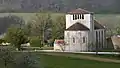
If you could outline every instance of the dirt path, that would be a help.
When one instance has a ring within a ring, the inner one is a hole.
[[[97,57],[90,56],[82,55],[69,54],[65,54],[55,53],[40,53],[43,54],[52,55],[57,56],[61,56],[70,57],[83,59],[96,60],[96,61],[109,62],[120,63],[120,60],[110,59]]]

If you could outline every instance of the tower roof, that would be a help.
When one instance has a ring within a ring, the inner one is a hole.
[[[78,31],[81,30],[79,31],[84,30],[89,30],[89,28],[88,28],[82,24],[78,22],[74,24],[65,30],[72,31]]]
[[[80,8],[73,10],[67,13],[70,14],[89,14],[94,13]]]

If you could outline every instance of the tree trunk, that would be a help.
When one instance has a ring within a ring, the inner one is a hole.
[[[43,32],[43,40],[42,38],[43,44],[42,44],[44,47],[44,29]]]
[[[5,59],[4,64],[5,68],[7,68],[7,61]]]

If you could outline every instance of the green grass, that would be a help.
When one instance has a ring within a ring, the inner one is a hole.
[[[120,68],[120,64],[115,63],[101,62],[92,60],[82,59],[67,57],[59,56],[55,56],[45,55],[41,54],[41,52],[36,53],[38,52],[36,52],[31,53],[36,57],[38,57],[38,61],[40,62],[39,65],[44,68]],[[15,52],[16,56],[18,53],[18,55],[23,52],[16,53],[18,52]],[[77,55],[79,54],[74,54]],[[1,63],[0,64],[2,67]]]
[[[120,66],[120,64],[112,63],[101,62],[89,60],[86,60],[74,58],[64,57],[59,56],[55,56],[43,55],[41,53],[40,58],[41,60],[39,61],[41,61],[43,66],[46,68],[119,68]]]
[[[53,47],[40,47],[42,48],[38,47],[23,47],[23,50],[53,50]]]
[[[120,60],[120,56],[118,55],[105,54],[97,54],[99,55],[93,54],[80,54],[76,53],[72,55],[82,55],[95,57],[106,58],[111,59],[115,59]],[[72,54],[72,53],[71,52],[71,54]]]
[[[58,53],[60,54],[73,56],[75,55],[75,56],[79,55],[77,56],[81,55],[94,57],[102,58],[115,59],[120,60],[120,55],[116,55],[104,54],[97,54],[99,55],[93,54],[89,54],[77,53],[66,53],[57,52],[58,55]],[[48,53],[57,54],[53,52],[52,52],[50,52]],[[43,53],[45,53],[44,51]],[[41,53],[42,53],[42,52],[41,51]],[[46,51],[46,53],[47,53],[47,52]]]

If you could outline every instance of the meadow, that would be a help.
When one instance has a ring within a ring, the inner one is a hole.
[[[85,58],[87,59],[85,59],[76,57],[71,57],[74,56],[81,56],[79,55],[84,56],[92,56],[98,58],[96,57],[101,57],[99,56],[94,55],[80,54],[76,54],[62,53],[62,56],[61,53],[56,53],[60,55],[50,55],[50,53],[38,52],[30,52],[32,53],[28,52],[30,53],[22,52],[14,52],[13,55],[14,53],[14,58],[17,57],[21,56],[20,55],[20,54],[24,54],[25,55],[29,54],[33,57],[30,59],[34,59],[37,60],[38,64],[36,64],[40,67],[38,68],[120,68],[120,64],[118,63],[106,62],[98,61],[90,59]],[[0,62],[1,67],[4,68],[4,65],[3,67],[4,63],[2,62]],[[8,68],[12,68],[14,66],[10,65],[9,66]],[[18,63],[20,61],[19,59]],[[67,56],[68,55],[70,56]]]
[[[56,56],[44,55],[40,54],[40,59],[41,65],[45,68],[119,68],[120,66],[120,64],[115,63],[103,62],[96,61],[92,60],[83,59],[73,58],[60,56]]]

